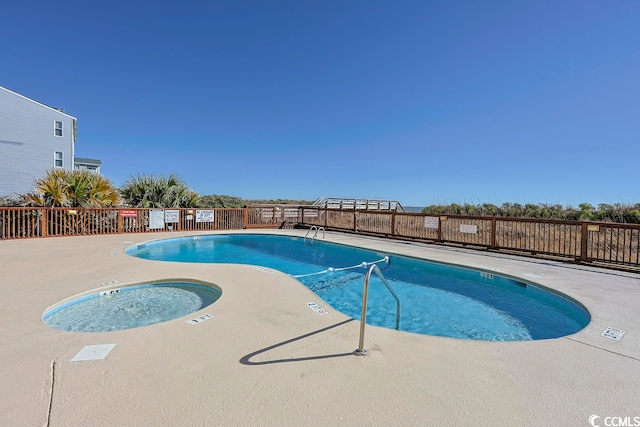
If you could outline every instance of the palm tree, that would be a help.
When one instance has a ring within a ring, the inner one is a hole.
[[[117,189],[110,180],[92,171],[84,170],[53,169],[47,172],[46,176],[35,181],[35,187],[33,192],[21,195],[22,204],[26,206],[51,207],[114,207],[120,205],[120,197]]]
[[[169,177],[141,174],[131,177],[123,186],[120,190],[122,196],[127,204],[133,207],[144,208],[179,208],[196,207],[198,203],[199,195],[195,192],[189,189],[186,183],[179,175],[172,173]]]
[[[45,177],[36,179],[34,191],[21,195],[21,201],[23,205],[49,208],[56,207],[81,208],[115,207],[120,204],[120,196],[116,187],[106,178],[93,171],[79,170],[53,169],[47,173]],[[108,227],[113,227],[115,211],[104,213],[87,210],[79,212],[68,210],[67,214],[47,216],[46,223],[49,230],[62,230],[63,233],[74,234],[90,233],[97,228],[104,230]],[[30,212],[35,227],[39,227],[42,210],[35,210]]]

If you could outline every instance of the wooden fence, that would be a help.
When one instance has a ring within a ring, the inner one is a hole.
[[[549,220],[482,216],[440,215],[415,213],[352,211],[301,207],[300,224],[356,233],[456,245],[480,247],[498,251],[516,252],[526,255],[546,256],[573,261],[598,264],[605,267],[635,270],[640,267],[640,225],[603,222]]]
[[[245,208],[233,209],[109,209],[103,208],[89,209],[47,208],[0,208],[0,240],[40,237],[94,235],[172,231],[232,230],[253,227],[280,227],[279,217],[272,214],[273,208],[266,214],[260,209]]]
[[[182,231],[233,230],[251,228],[285,228],[297,225],[322,227],[334,230],[385,237],[484,248],[497,251],[517,252],[526,255],[546,256],[613,268],[637,270],[640,266],[640,225],[603,222],[569,221],[477,216],[449,215],[334,209],[300,206],[257,205],[238,209],[105,209],[31,208],[0,208],[0,240],[43,237]]]

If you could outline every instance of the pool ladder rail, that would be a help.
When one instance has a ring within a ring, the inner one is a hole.
[[[374,264],[370,267],[365,276],[363,286],[362,308],[361,315],[360,333],[359,340],[359,345],[353,354],[357,356],[363,356],[367,355],[367,351],[364,347],[364,337],[366,322],[366,317],[369,283],[371,274],[374,272],[382,281],[395,299],[397,307],[396,320],[396,330],[399,330],[401,306],[400,301],[398,297],[388,282],[384,277],[378,266]]]
[[[314,225],[315,226],[311,226],[305,235],[303,241],[306,245],[306,243],[309,233],[313,230],[315,230],[315,232],[310,239],[311,244],[312,246],[314,242],[320,230],[321,232],[322,230],[322,237],[324,240],[325,236],[325,228],[323,227],[319,227],[319,228]]]

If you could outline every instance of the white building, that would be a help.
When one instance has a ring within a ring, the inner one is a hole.
[[[74,169],[74,146],[76,139],[77,119],[61,110],[50,107],[0,86],[0,195],[12,195],[25,193],[33,190],[34,181],[44,176],[53,168]]]
[[[75,157],[74,160],[74,166],[76,170],[89,170],[95,172],[99,174],[100,173],[101,161],[96,159],[83,158]]]

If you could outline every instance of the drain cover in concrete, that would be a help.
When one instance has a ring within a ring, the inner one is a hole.
[[[108,354],[115,346],[117,344],[106,344],[102,345],[92,345],[86,346],[71,360],[72,362],[92,360],[103,360]]]

